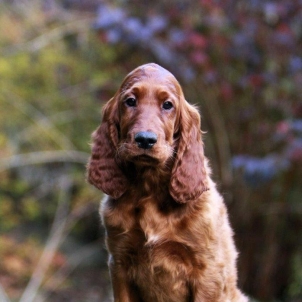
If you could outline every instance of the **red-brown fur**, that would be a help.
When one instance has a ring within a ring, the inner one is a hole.
[[[109,253],[109,265],[113,288],[115,302],[246,302],[246,298],[237,288],[236,258],[237,254],[233,241],[226,208],[210,176],[210,170],[203,152],[202,134],[200,130],[200,117],[198,111],[185,100],[181,87],[173,75],[162,67],[151,63],[139,67],[127,75],[115,96],[104,106],[102,123],[93,134],[92,154],[88,166],[88,181],[108,195],[101,203],[101,216],[106,229],[106,242]],[[152,131],[159,138],[152,148],[142,149],[134,141],[135,134],[141,131]],[[136,100],[136,106],[129,106],[125,101],[129,96]],[[162,107],[165,101],[171,102],[173,107],[167,110]]]

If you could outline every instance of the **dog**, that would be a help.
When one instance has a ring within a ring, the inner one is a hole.
[[[186,101],[180,84],[170,72],[156,64],[150,63],[138,67],[127,75],[115,95],[103,108],[103,118],[101,124],[92,135],[92,153],[87,166],[88,181],[107,195],[101,204],[101,217],[106,230],[106,244],[109,254],[109,266],[115,302],[244,302],[248,301],[237,287],[236,250],[233,239],[233,232],[230,226],[226,207],[211,178],[211,172],[204,151],[200,126],[200,116],[197,109]]]

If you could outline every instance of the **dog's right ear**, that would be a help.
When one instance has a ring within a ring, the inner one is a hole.
[[[196,108],[188,103],[183,98],[181,103],[182,105],[180,112],[180,133],[178,143],[177,152],[171,178],[170,188],[170,193],[174,200],[180,203],[185,203],[196,200],[204,192],[208,190],[208,177],[205,164],[205,160],[200,127],[200,116]]]
[[[114,97],[103,107],[103,117],[101,125],[92,133],[92,153],[87,166],[87,178],[90,183],[114,199],[121,197],[125,192],[128,186],[126,177],[121,170],[117,162],[118,131],[119,123],[118,109],[116,97]]]

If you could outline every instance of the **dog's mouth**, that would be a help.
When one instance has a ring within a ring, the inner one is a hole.
[[[141,154],[143,155],[138,155],[132,158],[132,161],[137,164],[146,165],[155,165],[159,163],[159,161],[158,159],[146,154]]]

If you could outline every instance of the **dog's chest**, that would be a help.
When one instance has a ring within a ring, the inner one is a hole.
[[[154,201],[150,199],[137,204],[121,203],[115,206],[111,203],[105,204],[102,211],[103,219],[107,232],[107,247],[115,262],[122,263],[128,275],[128,278],[139,288],[141,292],[148,296],[143,297],[143,301],[173,301],[177,302],[188,301],[190,291],[187,285],[191,275],[198,265],[194,251],[196,248],[188,245],[188,240],[190,235],[187,228],[179,220],[177,225],[171,216],[164,213],[159,210]]]
[[[159,214],[153,206],[149,205],[146,207],[142,207],[140,210],[136,209],[136,225],[129,232],[130,238],[132,238],[131,231],[134,234],[141,234],[141,238],[139,244],[133,242],[130,246],[134,247],[135,251],[130,247],[128,251],[131,259],[131,264],[128,268],[128,272],[130,277],[137,285],[141,292],[145,293],[144,301],[173,301],[179,302],[188,300],[189,292],[187,284],[190,275],[193,269],[193,265],[192,261],[194,257],[192,250],[182,242],[180,242],[180,235],[168,218],[161,214]]]
[[[160,269],[171,272],[171,274],[187,273],[192,270],[192,263],[194,259],[194,254],[191,249],[186,243],[188,239],[187,235],[187,230],[183,228],[183,224],[179,220],[178,224],[174,223],[169,216],[161,212],[154,201],[150,199],[143,202],[131,205],[127,204],[122,207],[109,207],[103,211],[105,225],[107,232],[107,239],[109,251],[115,257],[129,258],[129,263],[133,264],[153,270]],[[186,231],[186,236],[182,233]]]

